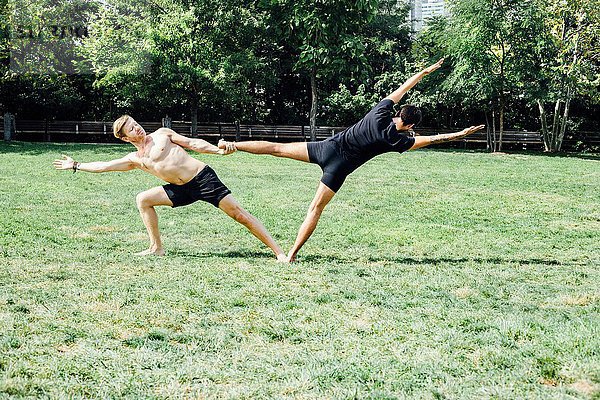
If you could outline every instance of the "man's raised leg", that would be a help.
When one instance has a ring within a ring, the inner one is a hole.
[[[298,232],[297,237],[293,246],[288,253],[288,261],[291,262],[295,261],[298,252],[303,245],[313,233],[316,227],[320,217],[325,207],[331,200],[336,193],[320,181],[320,183],[314,198],[310,205],[306,216]]]
[[[237,150],[255,154],[265,154],[307,162],[309,162],[308,150],[307,149],[307,142],[283,143],[277,143],[265,141],[245,141],[241,142],[235,142],[235,146]],[[218,145],[220,149],[225,149],[228,142],[220,140]]]
[[[275,254],[279,262],[287,262],[287,257],[279,245],[274,240],[260,221],[246,210],[242,208],[232,195],[228,195],[219,202],[219,208],[236,221],[243,225],[256,237],[271,249]]]
[[[161,256],[165,254],[160,236],[158,224],[158,216],[154,208],[156,206],[171,206],[173,205],[171,201],[168,197],[162,186],[156,187],[140,193],[136,197],[136,203],[150,239],[150,247],[146,250],[135,254],[138,255],[157,255]]]

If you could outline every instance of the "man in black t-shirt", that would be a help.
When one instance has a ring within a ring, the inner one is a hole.
[[[255,154],[265,154],[318,164],[323,171],[321,182],[303,223],[300,228],[294,244],[288,254],[288,260],[293,263],[299,250],[312,234],[325,207],[340,188],[348,175],[373,157],[388,152],[401,152],[417,149],[431,144],[445,142],[464,137],[483,128],[483,125],[473,126],[456,133],[427,136],[409,137],[404,134],[421,121],[421,112],[417,107],[410,105],[404,106],[396,115],[392,116],[393,106],[415,85],[426,75],[438,69],[443,64],[443,59],[409,78],[402,86],[380,102],[362,119],[354,125],[330,138],[319,142],[275,143],[263,141],[248,141],[235,143],[235,149]],[[220,140],[219,147],[224,149],[233,144]]]

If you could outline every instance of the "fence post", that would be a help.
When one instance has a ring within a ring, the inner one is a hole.
[[[13,131],[15,127],[14,119],[14,115],[10,113],[5,113],[4,116],[4,141],[9,142],[12,140],[13,135]]]
[[[236,133],[236,141],[241,141],[241,137],[240,126],[239,121],[235,121]]]
[[[167,115],[163,118],[162,119],[162,127],[168,128],[171,129],[172,127],[172,122],[171,118]]]

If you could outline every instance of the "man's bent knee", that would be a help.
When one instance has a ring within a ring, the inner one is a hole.
[[[136,195],[136,204],[138,208],[143,208],[150,207],[151,205],[150,198],[146,192],[143,192]]]

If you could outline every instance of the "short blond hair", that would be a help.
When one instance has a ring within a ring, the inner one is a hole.
[[[113,133],[116,138],[122,139],[125,135],[122,131],[122,129],[124,125],[130,117],[129,115],[123,115],[117,119],[113,124]]]

